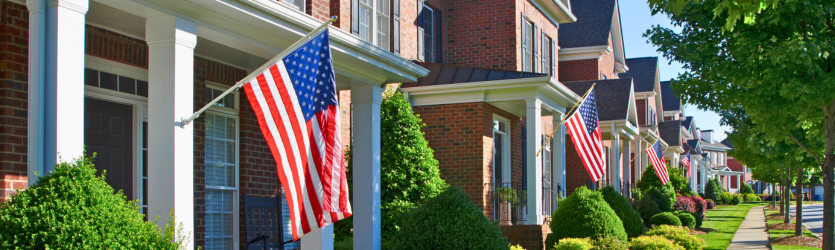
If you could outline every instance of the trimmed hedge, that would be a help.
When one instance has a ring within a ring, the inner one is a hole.
[[[590,250],[594,249],[594,246],[589,238],[567,238],[560,240],[560,242],[554,246],[553,250]]]
[[[652,200],[649,196],[645,196],[637,201],[634,205],[641,216],[646,225],[648,224],[651,217],[661,212],[657,203]]]
[[[653,228],[646,233],[647,236],[661,236],[669,240],[682,247],[686,250],[701,250],[706,246],[703,240],[694,235],[690,234],[688,229],[680,227],[675,227],[666,225],[662,225]]]
[[[742,197],[743,201],[760,201],[762,200],[760,196],[756,194],[748,193],[744,194],[742,194]]]
[[[668,188],[663,187],[661,188],[656,188],[652,187],[647,191],[647,195],[651,197],[658,205],[660,210],[663,212],[670,212],[674,211],[674,205],[676,201],[676,196],[674,192]]]
[[[584,187],[578,187],[575,192],[560,202],[558,209],[554,213],[552,218],[559,218],[550,222],[550,226],[554,240],[560,241],[565,238],[587,238],[598,239],[604,236],[612,236],[622,240],[626,240],[627,236],[622,222],[615,212],[604,200],[602,194],[598,192],[594,192]]]
[[[703,216],[696,213],[690,212],[690,214],[694,217],[695,221],[695,226],[697,227],[701,227],[703,222]]]
[[[684,250],[684,248],[678,245],[673,242],[662,236],[641,236],[631,240],[629,248],[631,250]]]
[[[695,228],[696,224],[696,220],[694,216],[689,213],[693,213],[692,212],[684,211],[677,211],[675,214],[679,219],[681,221],[682,225],[691,228]]]
[[[654,225],[669,225],[680,226],[682,225],[681,221],[676,215],[671,212],[664,212],[659,214],[652,216],[649,222],[649,224]]]
[[[601,192],[603,198],[606,202],[614,211],[621,220],[623,224],[626,233],[629,238],[637,237],[643,234],[645,230],[641,216],[632,206],[628,200],[617,192],[613,187],[609,186],[602,189]]]
[[[629,245],[628,241],[618,239],[614,237],[607,237],[609,236],[596,240],[592,241],[592,243],[595,247],[595,250],[628,250]]]
[[[749,183],[742,183],[742,186],[740,192],[742,194],[753,194],[754,192],[754,191],[750,185],[747,184]]]
[[[401,228],[388,243],[392,249],[508,249],[508,243],[503,236],[498,224],[490,221],[478,207],[472,203],[469,196],[461,190],[455,187],[451,187],[437,196],[426,200],[418,207],[410,213],[403,223]]]

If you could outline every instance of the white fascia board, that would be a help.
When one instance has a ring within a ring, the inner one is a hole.
[[[672,151],[678,154],[684,153],[684,150],[682,146],[668,146],[666,151]]]
[[[565,5],[565,4],[558,0],[532,0],[531,2],[540,10],[541,10],[550,21],[554,23],[572,23],[577,21],[577,17],[573,15],[569,7]]]
[[[634,94],[636,99],[647,99],[647,98],[656,96],[656,93],[653,91],[647,91],[643,92],[635,92],[635,94]]]
[[[630,94],[628,108],[627,120],[628,120],[633,124],[638,124],[637,117],[637,110],[635,102],[636,96],[635,98],[634,85],[634,80],[631,84],[630,89]]]
[[[606,55],[612,53],[613,49],[608,45],[602,45],[598,46],[592,46],[569,48],[560,48],[558,54],[558,61],[571,61],[576,60],[599,59],[602,55]]]
[[[616,66],[618,70],[624,70],[618,73],[625,73],[628,69],[625,64],[625,50],[623,44],[622,31],[621,20],[619,10],[619,4],[616,0],[613,12],[612,25],[611,23],[612,38],[615,56],[615,61],[621,63],[622,67]]]
[[[202,26],[257,45],[268,51],[281,51],[323,23],[319,20],[272,0],[225,0],[205,1],[201,0],[181,1],[153,0],[136,0],[137,3],[157,11],[191,20]],[[340,29],[330,28],[330,38],[335,70],[338,75],[344,75],[362,82],[375,84],[413,81],[428,74],[428,70],[402,57],[395,55]],[[136,13],[141,16],[148,17],[146,9]],[[261,56],[265,58],[270,58],[275,55]],[[113,2],[117,0],[102,0]]]
[[[693,139],[694,139],[693,135],[686,129],[682,126],[680,126],[680,130],[682,135],[684,135],[684,138],[688,139],[686,140]]]
[[[636,136],[639,136],[639,132],[629,121],[625,120],[609,120],[607,121],[599,121],[601,127],[611,127],[613,123],[617,131],[616,132],[620,135],[622,139],[634,140]]]
[[[401,88],[402,92],[410,97],[410,101],[415,106],[473,102],[499,102],[524,100],[530,98],[538,98],[549,107],[555,109],[555,111],[564,113],[566,107],[579,101],[580,97],[575,94],[549,76],[523,78],[451,84],[435,85],[419,87]]]

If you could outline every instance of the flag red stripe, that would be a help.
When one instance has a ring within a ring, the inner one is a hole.
[[[602,158],[602,153],[599,142],[600,142],[599,130],[595,130],[594,136],[589,136],[589,133],[585,129],[586,127],[578,113],[574,113],[567,121],[567,127],[572,136],[572,140],[578,153],[581,157],[583,164],[593,181],[599,180],[605,173],[605,162]]]

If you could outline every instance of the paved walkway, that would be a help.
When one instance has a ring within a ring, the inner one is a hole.
[[[766,246],[768,243],[768,234],[765,230],[766,226],[765,217],[762,206],[751,208],[735,234],[730,244],[727,249],[770,249]]]

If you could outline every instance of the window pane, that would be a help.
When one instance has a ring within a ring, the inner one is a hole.
[[[141,96],[148,97],[148,82],[139,80],[137,80],[137,87],[136,94]]]
[[[119,76],[119,91],[122,92],[131,94],[135,94],[135,90],[136,88],[135,84],[136,80],[135,79],[122,76]]]
[[[85,68],[85,85],[94,86],[98,87],[98,82],[99,78],[98,71],[90,69]]]
[[[112,74],[104,72],[100,72],[100,84],[99,86],[106,89],[117,90],[117,75]]]
[[[371,35],[370,37],[371,31],[371,25],[370,23],[372,14],[370,6],[365,6],[361,3],[366,1],[361,1],[359,15],[359,20],[360,24],[359,31],[359,35],[360,39],[368,42],[372,42]]]

